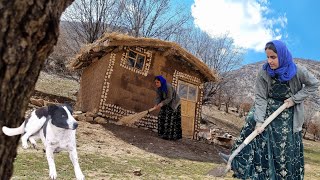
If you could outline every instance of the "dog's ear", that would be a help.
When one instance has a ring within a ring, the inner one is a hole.
[[[58,106],[54,104],[50,104],[48,107],[48,114],[51,115],[55,112],[53,111],[55,111],[60,108]]]
[[[72,107],[70,103],[64,103],[64,106],[67,107],[67,108],[70,112],[72,115],[73,111]]]

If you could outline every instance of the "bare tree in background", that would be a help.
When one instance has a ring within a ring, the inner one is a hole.
[[[77,80],[79,80],[79,72],[76,74],[70,71],[65,65],[68,64],[70,57],[75,56],[83,45],[94,42],[97,39],[105,32],[112,31],[117,31],[119,19],[121,16],[122,11],[119,8],[119,0],[76,0],[64,13],[62,17],[62,22],[60,27],[61,33],[58,43],[53,52],[50,56],[45,62],[44,71],[51,73],[54,73],[60,76]]]
[[[119,27],[119,23],[122,11],[120,8],[120,0],[76,0],[66,11],[63,15],[62,20],[64,24],[63,28],[67,31],[69,38],[73,40],[72,43],[75,51],[78,51],[80,47],[84,44],[91,43],[100,37],[104,32],[109,31],[115,31]]]
[[[240,66],[242,62],[243,58],[243,49],[238,47],[234,46],[233,40],[232,40],[227,33],[218,37],[211,37],[206,33],[198,29],[189,28],[188,32],[184,34],[179,34],[174,40],[180,44],[190,52],[199,58],[205,63],[212,69],[214,69],[220,76],[224,73],[229,72],[234,69]]]
[[[0,99],[0,129],[4,126],[17,127],[24,121],[24,114],[30,97],[32,93],[41,68],[45,59],[48,57],[57,41],[59,29],[59,20],[62,13],[67,6],[71,4],[73,0],[39,0],[35,1],[25,0],[12,0],[8,1],[0,1],[0,25],[1,29],[0,34]],[[17,153],[17,148],[20,136],[9,137],[4,135],[2,131],[0,130],[0,178],[7,180],[12,176],[13,170],[13,163]]]
[[[152,37],[161,39],[166,40],[170,39],[173,35],[180,34],[184,26],[191,18],[190,14],[186,14],[187,11],[183,11],[185,7],[181,4],[181,5],[174,6],[170,4],[171,0],[121,0],[122,6],[121,4],[122,15],[121,17],[120,26],[128,30],[129,34],[136,37]]]
[[[214,42],[213,46],[209,49],[210,53],[205,53],[205,57],[201,59],[203,59],[206,64],[217,72],[221,79],[219,82],[212,82],[206,83],[205,88],[205,93],[204,102],[210,101],[210,97],[214,97],[216,94],[218,89],[223,89],[226,91],[219,91],[220,93],[224,93],[229,92],[227,96],[232,99],[235,98],[229,96],[235,96],[240,94],[235,93],[236,89],[235,84],[230,82],[233,78],[234,75],[230,73],[233,70],[241,65],[243,58],[243,53],[242,49],[234,46],[233,41],[227,35],[221,36],[223,37],[213,39],[215,43]]]
[[[137,37],[151,37],[168,40],[175,34],[181,33],[184,28],[184,26],[190,19],[190,15],[184,10],[185,6],[183,5],[173,7],[173,4],[170,4],[171,0],[76,0],[66,11],[62,17],[61,29],[63,38],[59,39],[59,47],[54,48],[57,53],[53,53],[50,57],[50,59],[55,61],[46,62],[45,69],[49,70],[56,67],[60,67],[65,70],[58,72],[60,76],[75,78],[78,78],[75,76],[71,76],[66,67],[69,57],[75,55],[83,45],[93,42],[102,36],[103,33],[108,32],[118,32],[125,33]]]
[[[80,47],[84,44],[93,42],[101,36],[105,32],[110,32],[119,31],[137,37],[152,37],[162,39],[169,39],[174,34],[180,33],[184,25],[189,21],[191,16],[184,11],[184,5],[174,7],[170,4],[171,0],[76,0],[67,10],[64,14],[62,19],[65,23],[65,27],[68,32],[70,38],[76,43],[75,50],[78,51]]]
[[[228,113],[229,113],[229,108],[235,101],[239,95],[239,89],[234,85],[236,84],[234,74],[233,74],[224,78],[222,82],[217,82],[220,83],[220,87],[221,91],[217,93],[216,94],[221,97],[221,96],[223,97],[222,102],[224,103],[225,107],[225,112]],[[221,106],[221,104],[218,105]]]
[[[218,103],[218,107],[220,107],[219,103],[222,103],[223,97],[227,97],[228,95],[219,93],[227,93],[222,89],[228,89],[223,86],[228,86],[228,81],[232,79],[229,72],[234,69],[240,66],[242,62],[243,56],[243,50],[240,48],[234,46],[233,41],[230,37],[226,34],[222,36],[213,38],[206,33],[198,29],[194,29],[188,33],[179,36],[174,40],[176,41],[208,65],[211,69],[215,70],[219,77],[221,78],[219,82],[212,82],[206,83],[205,88],[205,92],[203,102],[204,104],[211,103],[214,96]],[[234,94],[230,92],[229,95],[230,95]],[[231,98],[225,98],[226,100]]]
[[[305,138],[306,134],[307,133],[309,129],[311,124],[312,124],[312,121],[317,111],[317,104],[311,101],[305,101],[304,104],[305,108],[303,109],[305,109],[304,120],[304,133],[303,138]]]
[[[71,46],[70,48],[70,42],[68,38],[68,35],[65,30],[60,28],[60,32],[57,44],[54,48],[54,50],[46,60],[42,69],[42,71],[52,74],[55,74],[65,78],[72,79],[78,81],[80,78],[80,71],[74,72],[67,68],[66,64],[68,64],[71,57],[75,56],[75,52]]]
[[[315,142],[318,137],[320,133],[320,125],[319,121],[312,121],[311,123],[310,121],[309,127],[310,125],[309,130],[309,134],[310,132],[313,136],[313,139]]]

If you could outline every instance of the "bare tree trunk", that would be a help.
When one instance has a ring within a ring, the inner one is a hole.
[[[303,138],[307,137],[306,136],[307,131],[308,129],[308,125],[307,125],[304,132]]]
[[[305,122],[305,125],[303,138],[306,138],[306,134],[308,131],[310,127],[310,123],[312,125],[311,121],[309,118],[307,122]],[[312,126],[311,129],[312,131]],[[307,111],[308,111],[308,110],[307,109]],[[308,115],[307,114],[307,116],[308,116]]]
[[[73,0],[39,0],[35,1],[25,0],[5,0],[0,2],[0,80],[0,127],[4,126],[15,127],[19,126],[23,121],[24,114],[30,97],[34,89],[35,84],[44,61],[52,51],[54,45],[56,44],[58,36],[59,21],[61,14],[67,6],[71,4]],[[13,172],[13,163],[16,156],[19,137],[6,137],[0,129],[0,179],[10,179]]]
[[[217,103],[218,101],[218,110],[221,110],[222,104],[221,96],[221,92],[219,90],[218,95],[217,101],[218,99]]]
[[[225,112],[228,113],[229,113],[229,101],[227,102],[225,102],[225,109],[226,107]]]
[[[242,118],[244,116],[242,110],[240,110],[239,113],[239,117]]]

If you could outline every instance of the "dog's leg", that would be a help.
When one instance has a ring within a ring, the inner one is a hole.
[[[33,148],[38,150],[36,139],[37,141],[40,137],[37,135],[32,135],[34,136],[30,136],[29,139],[30,142],[33,146]]]
[[[53,152],[51,148],[46,148],[46,155],[49,167],[49,173],[50,179],[54,180],[55,179],[57,178],[56,168],[55,165]]]
[[[32,134],[27,132],[21,137],[22,147],[23,149],[27,149],[28,147],[28,143],[27,142],[29,138]]]
[[[37,145],[36,142],[37,137],[32,134],[35,132],[31,131],[33,132],[27,132],[21,137],[22,147],[22,148],[27,149],[29,147],[27,141],[29,140],[30,142],[33,146],[34,147]]]
[[[78,157],[76,149],[74,148],[73,150],[69,151],[69,156],[72,163],[73,164],[75,173],[77,180],[84,180],[85,178],[80,168],[80,166],[78,162]]]
[[[32,136],[38,133],[39,129],[40,130],[44,123],[46,119],[45,117],[40,118],[40,119],[35,115],[33,115],[29,120],[27,124],[26,125],[25,130],[25,134],[21,137],[22,145],[23,148],[26,149],[28,148],[28,144],[27,142],[30,136]],[[30,143],[32,141],[31,139]]]

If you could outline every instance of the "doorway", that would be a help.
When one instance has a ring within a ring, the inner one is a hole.
[[[184,81],[179,80],[178,83],[178,95],[180,96],[181,100],[181,115],[182,135],[184,137],[191,138],[192,140],[194,133],[195,127],[196,107],[197,100],[198,96],[198,86],[195,85]]]

